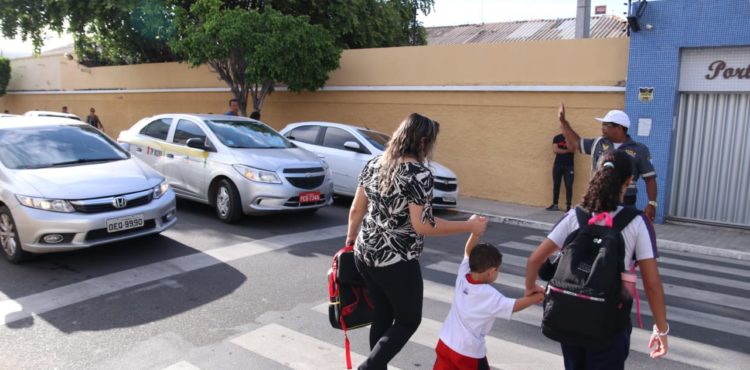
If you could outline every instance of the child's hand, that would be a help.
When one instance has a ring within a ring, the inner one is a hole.
[[[535,293],[531,296],[534,298],[534,303],[536,304],[540,304],[544,301],[544,297],[545,297],[544,293],[537,293],[539,292]]]
[[[468,220],[471,225],[471,233],[477,236],[482,236],[486,229],[488,221],[487,217],[477,215],[473,214]]]

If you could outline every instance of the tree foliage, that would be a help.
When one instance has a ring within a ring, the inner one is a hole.
[[[246,116],[248,95],[252,97],[253,109],[260,111],[266,96],[271,93],[277,83],[284,84],[292,91],[313,91],[323,86],[328,78],[328,73],[338,67],[341,49],[336,46],[334,38],[321,26],[309,24],[306,17],[296,17],[283,14],[267,6],[263,12],[236,8],[224,8],[221,0],[198,0],[188,11],[177,9],[175,23],[177,35],[170,45],[175,52],[182,56],[193,66],[208,64],[230,88],[234,96],[239,100],[242,114]]]
[[[175,14],[179,11],[189,12],[195,0],[0,0],[0,29],[5,37],[19,37],[33,40],[35,51],[39,52],[44,40],[44,32],[47,28],[58,32],[67,31],[73,33],[79,61],[89,66],[171,61],[178,59],[167,43],[174,33],[173,23]],[[263,12],[266,7],[273,8],[286,15],[309,16],[309,23],[321,25],[333,35],[338,46],[345,48],[361,48],[425,44],[425,31],[415,19],[418,12],[426,14],[431,11],[435,0],[226,0],[222,2],[222,9],[242,9]]]
[[[11,72],[10,60],[4,57],[0,57],[0,96],[5,95],[6,91],[8,85],[10,80]]]

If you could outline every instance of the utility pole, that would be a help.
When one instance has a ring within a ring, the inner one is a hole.
[[[577,9],[575,27],[575,39],[584,38],[590,38],[590,24],[591,4],[591,0],[577,0]]]

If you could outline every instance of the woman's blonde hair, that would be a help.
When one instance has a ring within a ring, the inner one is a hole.
[[[422,162],[430,158],[434,147],[439,130],[439,123],[417,113],[412,113],[403,121],[393,134],[387,145],[386,149],[379,161],[379,192],[386,193],[390,191],[393,185],[401,159],[408,156],[414,157],[417,161]]]

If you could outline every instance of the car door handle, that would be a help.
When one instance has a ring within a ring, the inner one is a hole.
[[[325,157],[325,156],[321,154],[317,154],[318,157],[322,159],[326,158]]]
[[[167,159],[168,158],[172,158],[170,159],[174,158],[174,155],[170,153],[166,154]]]

